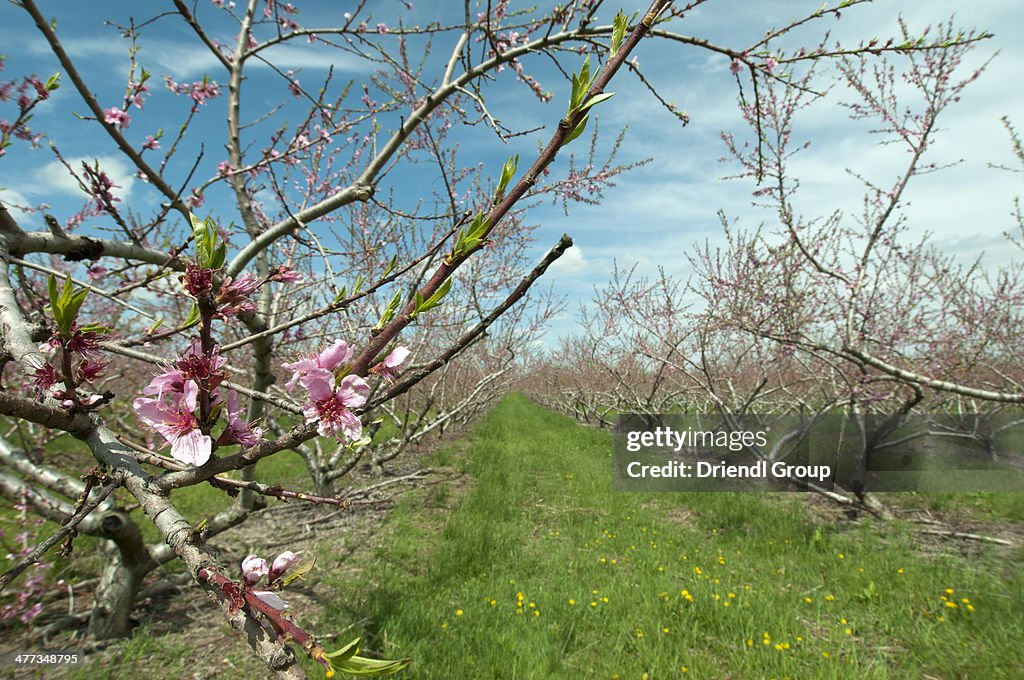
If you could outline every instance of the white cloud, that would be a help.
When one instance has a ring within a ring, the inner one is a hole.
[[[36,172],[31,184],[19,185],[19,189],[29,195],[61,193],[69,196],[86,197],[75,180],[60,161],[54,160],[44,166]],[[125,160],[116,156],[100,156],[95,158],[85,157],[77,157],[65,159],[76,172],[82,174],[81,166],[83,162],[93,165],[98,162],[100,170],[106,173],[116,186],[112,191],[113,195],[127,204],[130,197],[132,188],[136,180],[134,168]]]
[[[33,202],[28,199],[25,195],[18,191],[9,187],[0,187],[0,202],[3,202],[14,219],[24,229],[31,230],[39,227],[39,221],[35,213],[25,212],[16,206],[32,206]]]
[[[563,253],[563,255],[550,266],[548,271],[551,276],[570,276],[588,269],[591,265],[584,255],[582,250],[577,246],[572,246]]]

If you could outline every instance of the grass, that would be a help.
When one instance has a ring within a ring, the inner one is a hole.
[[[319,613],[296,611],[297,620],[338,646],[364,631],[369,653],[415,659],[407,678],[782,678],[1019,677],[1024,631],[1019,624],[1024,595],[1019,552],[1009,555],[989,546],[972,546],[973,554],[923,552],[913,527],[904,522],[831,520],[797,494],[640,494],[611,492],[611,435],[581,426],[512,394],[478,424],[471,435],[435,453],[428,464],[453,468],[462,476],[408,493],[391,513],[382,532],[350,554],[355,537],[331,536],[320,542],[339,551],[322,550],[308,583],[323,594]],[[192,677],[195,639],[178,635],[152,636],[145,624],[108,659],[107,677],[126,677],[159,668],[166,677]],[[900,494],[885,500],[966,516],[977,522],[1021,521],[1024,495],[970,494]],[[227,500],[220,491],[202,487],[176,492],[175,499],[191,521],[213,514]],[[261,479],[303,487],[304,465],[289,453],[259,463]],[[253,667],[243,644],[235,640],[213,653],[244,669]],[[74,670],[69,677],[93,677],[94,666]],[[310,677],[323,677],[318,666],[305,660]]]
[[[795,495],[721,494],[627,494],[610,492],[610,438],[529,403],[511,395],[458,446],[439,453],[437,463],[455,464],[470,476],[469,489],[434,487],[406,499],[392,514],[380,546],[349,557],[341,579],[340,562],[321,555],[319,578],[326,580],[334,597],[316,628],[327,633],[367,616],[367,647],[389,656],[413,656],[409,678],[549,678],[798,677],[803,678],[1018,677],[1024,632],[1017,624],[1024,596],[1019,569],[1008,569],[1004,558],[921,553],[911,527],[899,521],[836,524],[810,515],[805,499]],[[1019,501],[971,496],[964,501],[987,512],[1019,513]],[[957,507],[952,496],[940,502]]]

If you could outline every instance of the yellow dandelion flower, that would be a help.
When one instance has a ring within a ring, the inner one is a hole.
[[[832,594],[828,594],[824,597],[826,601],[831,602],[835,600],[835,596]]]
[[[746,643],[748,647],[753,647],[754,643],[753,639],[747,639]]]
[[[698,575],[700,575],[703,573],[700,567],[694,567],[694,573]]]
[[[954,590],[951,588],[947,588],[946,587],[945,592],[948,595],[952,595],[954,594]]]
[[[841,618],[840,623],[845,625],[847,623],[847,619],[845,618]]]
[[[491,599],[489,603],[491,607],[496,606],[497,603],[495,599]]]
[[[684,673],[688,673],[688,667],[686,666],[682,666],[681,668],[681,672]]]
[[[904,574],[904,567],[903,569],[902,567],[897,569],[897,574],[902,575]]]
[[[975,607],[971,604],[967,604],[966,607],[967,610],[971,612],[975,611]]]
[[[457,609],[456,612],[456,616],[462,616],[464,612],[463,611],[462,609]]]
[[[955,602],[949,601],[947,601],[944,603],[947,608],[958,608],[958,604]]]
[[[668,627],[663,627],[662,632],[665,634],[669,634],[670,630]]]
[[[828,658],[830,657],[830,653],[828,651],[824,651],[823,650],[822,655],[824,658]]]
[[[635,629],[635,636],[638,638],[643,638],[645,634],[643,630],[639,628]]]
[[[615,559],[613,559],[609,562],[613,565],[615,565],[617,564],[617,560]]]
[[[599,599],[602,601],[602,602],[607,604],[609,602],[609,598],[606,596],[603,597]]]
[[[736,598],[737,596],[735,592],[729,592],[728,595],[729,598]]]
[[[597,607],[597,603],[596,601],[592,601],[590,604],[591,607]]]
[[[447,625],[446,623],[442,623],[441,622],[440,627],[442,630],[446,629]]]
[[[847,636],[852,636],[852,629],[848,628],[846,628],[845,627],[844,632]]]
[[[570,606],[574,606],[576,603],[577,602],[573,599],[571,597],[568,601],[568,603]]]
[[[539,617],[541,614],[539,610],[534,610],[534,612],[533,612],[536,617]]]
[[[812,598],[808,596],[809,597],[805,597],[804,600],[807,603],[812,603],[813,601],[813,599]]]
[[[837,558],[843,560],[841,559],[845,559],[845,555],[842,553],[838,553]]]

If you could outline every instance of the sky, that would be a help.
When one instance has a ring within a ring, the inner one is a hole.
[[[600,206],[576,205],[566,217],[560,205],[538,204],[526,218],[538,226],[531,256],[538,260],[564,231],[576,244],[550,271],[546,282],[569,302],[567,311],[554,322],[547,342],[574,330],[576,307],[587,302],[615,265],[653,276],[659,267],[685,280],[691,271],[686,255],[701,243],[721,244],[720,209],[744,227],[770,226],[775,216],[752,205],[751,182],[723,179],[737,168],[720,160],[725,151],[720,132],[745,130],[737,108],[737,84],[726,57],[700,49],[647,40],[635,53],[641,68],[666,99],[686,110],[691,122],[682,128],[630,74],[621,74],[610,89],[617,95],[599,107],[598,158],[608,151],[617,133],[628,125],[618,161],[651,161],[617,179]],[[838,21],[831,19],[794,34],[780,46],[813,45],[827,28],[834,43],[898,35],[898,14],[916,31],[954,15],[956,25],[995,33],[972,53],[966,72],[992,57],[984,73],[940,122],[943,128],[930,159],[957,166],[915,181],[908,195],[907,217],[911,236],[930,234],[935,245],[966,260],[984,255],[986,266],[996,266],[1014,254],[1001,234],[1011,228],[1012,197],[1020,193],[1020,175],[992,169],[990,164],[1014,165],[1008,136],[999,119],[1005,115],[1024,128],[1024,90],[1016,86],[1024,66],[1024,4],[1011,0],[987,0],[971,4],[942,0],[925,3],[889,0],[849,9]],[[837,209],[855,215],[864,194],[848,169],[883,182],[891,180],[901,161],[898,150],[881,146],[837,104],[847,98],[838,87],[831,97],[800,116],[795,135],[812,143],[792,164],[803,183],[797,210],[807,215],[825,215]],[[138,2],[40,3],[44,15],[57,14],[59,33],[105,108],[120,99],[127,76],[126,42],[103,19],[124,23],[130,11],[138,21],[170,9],[170,3],[147,0]],[[490,109],[513,129],[545,128],[506,144],[478,128],[452,131],[463,160],[497,170],[512,151],[528,159],[564,112],[568,85],[546,61],[523,62],[554,96],[552,104],[542,106],[508,76],[490,89]],[[86,110],[67,82],[33,121],[73,160],[97,158],[119,186],[124,204],[146,210],[159,203],[160,197],[139,182],[106,139],[70,113]],[[742,3],[710,0],[673,28],[734,48],[744,48],[767,30],[820,7],[820,2],[769,0]],[[29,153],[22,144],[0,160],[0,200],[22,204],[47,203],[64,218],[80,203],[77,185],[45,149]],[[154,89],[161,89],[164,74],[189,83],[208,73],[224,80],[217,64],[179,20],[160,19],[145,31],[139,61],[154,73]],[[0,44],[7,61],[1,80],[32,72],[45,76],[59,69],[25,13],[7,2],[0,9]],[[271,58],[281,70],[294,70],[303,84],[313,85],[332,64],[339,78],[365,79],[366,66],[353,59],[296,45],[274,50]],[[186,101],[155,94],[145,112],[134,112],[129,137],[136,141],[188,110]],[[191,141],[211,139],[197,177],[210,178],[223,154],[216,140],[223,127],[223,99],[201,112]],[[287,98],[286,81],[266,67],[252,74],[260,104]],[[348,4],[324,1],[299,3],[304,26],[335,22]],[[461,13],[462,2],[446,1],[413,2],[408,24]],[[409,171],[392,175],[383,185],[411,205],[434,187],[421,187]],[[371,2],[372,22],[386,19],[404,4],[395,0]],[[230,39],[230,25],[217,23],[218,10],[207,0],[197,2],[201,20],[210,19]],[[439,45],[426,70],[441,68],[449,45]],[[228,197],[211,192],[205,209],[227,206]],[[20,216],[26,228],[43,228],[38,215]],[[605,23],[618,5],[608,4],[597,20]],[[566,150],[579,155],[588,148],[580,139]],[[0,118],[11,118],[11,102],[0,103]],[[622,2],[626,10],[639,9],[647,3]]]

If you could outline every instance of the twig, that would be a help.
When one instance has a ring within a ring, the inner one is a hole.
[[[120,485],[123,474],[119,471],[115,471],[108,482],[101,489],[97,498],[82,507],[66,521],[59,531],[41,543],[6,572],[0,576],[0,592],[23,571],[29,566],[39,560],[41,556],[65,537],[71,534],[82,521],[94,510]]]

